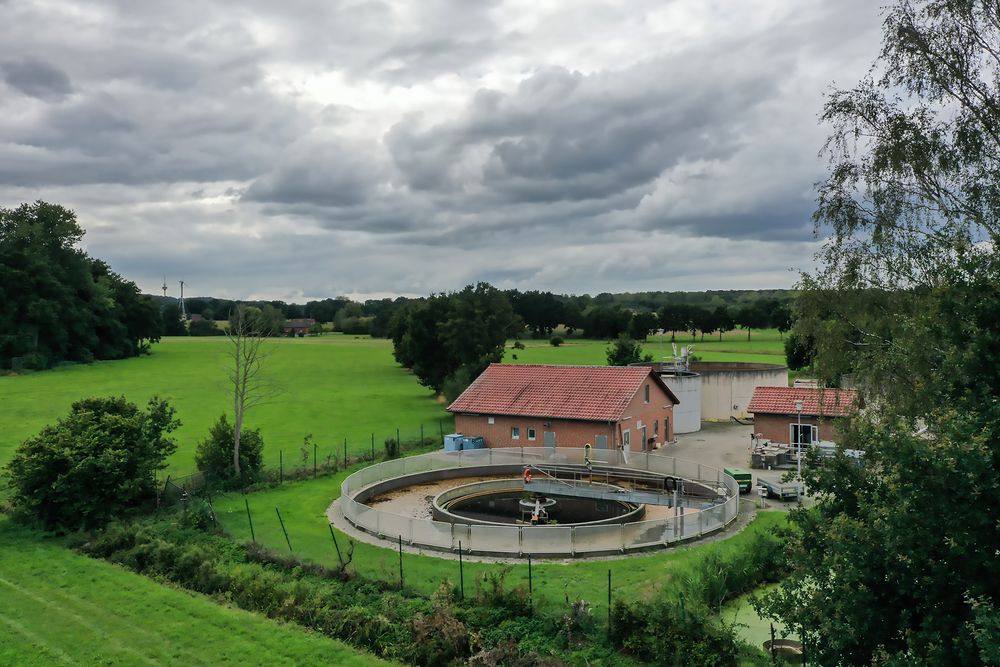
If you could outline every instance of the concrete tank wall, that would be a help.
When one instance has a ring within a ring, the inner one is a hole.
[[[673,408],[674,426],[674,434],[689,433],[699,431],[701,427],[702,412],[701,379],[697,373],[686,373],[682,372],[678,374],[672,373],[660,373],[661,378],[681,402]]]
[[[750,417],[746,409],[751,399],[755,386],[788,386],[788,370],[786,366],[778,364],[731,362],[691,362],[690,368],[701,375],[701,390],[700,394],[701,412],[700,418],[707,421],[728,420],[732,417],[743,419]]]

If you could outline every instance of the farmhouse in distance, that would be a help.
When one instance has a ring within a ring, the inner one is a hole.
[[[455,415],[456,431],[464,435],[482,437],[487,447],[582,447],[589,443],[597,449],[623,449],[627,451],[649,451],[673,439],[674,426],[673,407],[680,401],[650,366],[619,367],[491,364],[447,409]]]

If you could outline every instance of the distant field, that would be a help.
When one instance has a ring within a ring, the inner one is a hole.
[[[291,625],[281,624],[244,611],[220,605],[205,597],[177,590],[105,562],[87,558],[0,519],[0,657],[0,665],[80,664],[153,665],[276,665],[331,664],[353,666],[388,664],[342,643]]]
[[[734,361],[776,363],[784,364],[784,338],[775,330],[751,331],[751,341],[746,341],[746,331],[733,331],[725,333],[720,341],[718,335],[706,337],[702,343],[700,335],[694,341],[689,334],[678,334],[676,338],[677,348],[694,345],[693,355],[707,361]],[[508,349],[504,359],[505,363],[534,363],[607,365],[606,352],[609,345],[607,341],[569,338],[559,347],[552,346],[548,340],[523,340],[524,350]],[[643,353],[652,355],[655,361],[666,361],[673,355],[669,336],[663,337],[653,337],[642,343]]]
[[[624,560],[557,561],[535,562],[533,577],[536,599],[540,605],[554,610],[564,608],[565,597],[586,599],[594,605],[594,614],[599,617],[606,612],[607,571],[612,569],[615,595],[627,598],[651,598],[659,592],[670,589],[676,580],[709,551],[742,550],[751,536],[785,522],[787,514],[783,512],[761,512],[755,521],[740,534],[721,541],[673,548],[669,550],[634,556]],[[322,564],[333,565],[337,562],[325,512],[330,503],[339,496],[340,484],[347,472],[335,476],[287,484],[283,487],[246,495],[253,517],[256,539],[274,550],[287,553],[288,547],[274,510],[279,508],[295,554]],[[458,583],[458,561],[404,553],[404,581],[408,588],[425,595],[432,594],[445,579]],[[352,567],[364,576],[398,584],[398,553],[389,545],[382,547],[357,542]],[[238,539],[250,540],[250,533],[243,496],[233,494],[213,499],[217,515],[228,532]],[[474,579],[488,570],[494,572],[504,566],[494,563],[465,562],[466,592],[474,591]],[[511,586],[527,585],[528,571],[523,561],[511,566],[506,581]],[[346,549],[348,536],[337,530],[341,548]]]
[[[286,467],[299,462],[302,438],[311,432],[319,446],[319,455],[342,451],[345,436],[353,453],[369,449],[373,432],[377,448],[399,428],[403,438],[418,437],[422,423],[428,436],[453,429],[453,420],[428,389],[421,386],[413,375],[395,363],[389,340],[332,334],[300,339],[273,339],[267,368],[283,391],[271,402],[249,412],[249,426],[260,428],[265,438],[267,466],[277,466],[278,450],[282,450]],[[122,394],[142,405],[155,393],[170,400],[183,424],[173,435],[179,446],[168,471],[172,475],[194,472],[194,448],[220,414],[231,412],[230,391],[225,382],[227,341],[223,338],[165,338],[148,357],[71,366],[15,377],[0,377],[0,465],[7,463],[16,445],[66,413],[71,403],[83,397]],[[776,330],[753,331],[749,343],[741,330],[695,343],[695,355],[707,360],[756,361],[783,363],[782,340]],[[544,340],[525,340],[526,350],[507,349],[505,363],[606,364],[607,341],[570,339],[557,349]],[[643,350],[659,361],[671,354],[669,340],[649,340]],[[690,336],[679,335],[678,345],[691,344]]]
[[[319,446],[319,455],[341,450],[347,436],[351,451],[358,452],[370,447],[371,433],[375,433],[377,447],[399,427],[403,438],[418,436],[422,423],[428,435],[451,431],[453,423],[443,406],[434,400],[431,391],[419,385],[413,375],[395,363],[388,340],[329,335],[319,337],[268,341],[274,351],[266,367],[283,390],[273,402],[251,410],[248,419],[250,427],[260,427],[265,440],[266,465],[277,466],[278,450],[283,449],[286,466],[298,459],[303,436],[311,432]],[[143,405],[154,393],[170,400],[184,425],[173,434],[180,447],[169,463],[171,475],[193,473],[195,446],[222,412],[231,413],[230,391],[225,384],[227,341],[223,338],[167,338],[153,347],[153,355],[132,359],[69,366],[17,377],[0,377],[0,466],[7,462],[17,444],[65,414],[73,401],[90,396],[122,394]]]

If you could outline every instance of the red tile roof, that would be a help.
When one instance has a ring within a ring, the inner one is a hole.
[[[650,378],[663,389],[673,403],[678,403],[677,399],[650,366],[619,367],[492,364],[447,408],[450,412],[539,417],[609,422],[618,421],[624,416],[624,412],[643,384]]]
[[[794,401],[798,399],[803,401],[802,415],[835,417],[846,416],[858,408],[858,394],[856,390],[826,389],[803,387],[757,386],[754,391],[752,398],[747,408],[747,412],[765,414],[797,414]]]

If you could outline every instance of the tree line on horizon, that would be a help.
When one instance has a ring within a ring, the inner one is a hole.
[[[411,311],[443,312],[437,305],[450,301],[450,294],[374,299],[358,302],[342,296],[297,304],[274,300],[241,302],[210,297],[186,298],[185,313],[200,316],[185,322],[176,298],[142,294],[134,283],[114,272],[105,261],[91,257],[77,247],[85,233],[71,209],[40,201],[10,209],[0,208],[0,258],[5,269],[0,279],[0,300],[6,305],[0,314],[0,368],[44,369],[60,363],[118,359],[146,353],[162,336],[223,335],[217,320],[227,320],[233,309],[242,304],[256,309],[271,335],[280,335],[286,319],[312,318],[318,323],[312,334],[331,328],[342,333],[395,339],[401,322],[411,321]],[[659,330],[704,335],[743,327],[749,336],[753,329],[776,328],[785,333],[791,326],[794,290],[745,290],[693,292],[651,292],[587,295],[570,295],[534,290],[501,290],[482,282],[489,289],[491,299],[513,318],[500,329],[509,337],[549,338],[561,326],[565,335],[608,340],[624,335],[638,341]],[[426,326],[447,327],[448,321],[432,316]],[[431,385],[441,387],[438,378]]]
[[[793,290],[746,290],[691,292],[602,293],[595,296],[558,294],[546,291],[510,289],[499,291],[505,296],[519,320],[516,335],[523,333],[537,339],[549,338],[559,326],[568,334],[597,339],[613,339],[624,333],[635,340],[645,340],[650,334],[660,330],[676,333],[685,332],[693,336],[727,332],[739,327],[750,333],[754,329],[776,328],[783,333],[790,329],[793,319],[792,305],[797,293]],[[343,296],[309,301],[304,304],[288,303],[278,300],[244,302],[288,319],[309,318],[343,333],[385,338],[390,337],[393,317],[407,306],[436,298],[441,294],[425,297],[404,297],[373,299],[357,302]],[[185,311],[208,320],[224,319],[238,302],[210,297],[185,298]],[[165,323],[179,320],[179,307],[175,298],[154,297],[164,303]],[[177,325],[167,335],[185,335]]]

